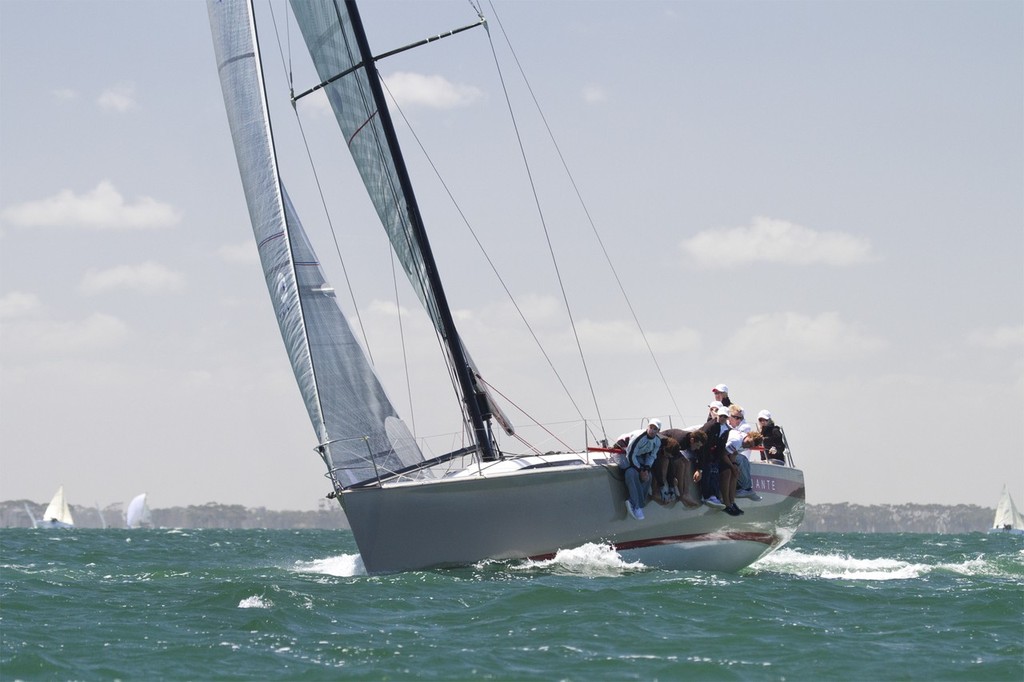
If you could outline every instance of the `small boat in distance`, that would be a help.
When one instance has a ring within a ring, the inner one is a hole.
[[[44,512],[42,519],[36,519],[30,514],[36,528],[70,528],[74,527],[74,521],[69,507],[65,499],[63,486],[61,485],[56,492]]]
[[[996,509],[992,529],[988,532],[997,533],[1007,533],[1024,535],[1024,517],[1017,508],[1012,498],[1004,485],[1001,497]]]
[[[147,505],[147,493],[142,493],[133,498],[129,504],[126,513],[126,528],[132,528],[149,527],[151,524],[150,511]]]

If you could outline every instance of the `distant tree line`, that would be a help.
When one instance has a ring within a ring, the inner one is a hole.
[[[989,530],[994,517],[994,509],[968,505],[861,505],[842,503],[807,505],[801,532],[924,533],[954,534]],[[302,529],[349,529],[345,515],[337,504],[324,500],[317,511],[280,511],[214,503],[151,510],[152,526],[160,528]],[[72,505],[72,513],[78,528],[123,528],[125,524],[121,504],[115,504],[103,509]],[[0,502],[0,527],[30,527],[31,523],[25,507],[40,519],[46,505],[24,500]]]

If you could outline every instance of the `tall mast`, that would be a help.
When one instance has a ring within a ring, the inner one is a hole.
[[[411,228],[422,254],[428,285],[434,294],[443,330],[443,336],[453,363],[465,406],[473,428],[475,439],[480,448],[483,460],[497,459],[486,423],[490,416],[482,407],[485,398],[478,393],[472,372],[452,316],[429,243],[391,117],[384,97],[374,59],[369,47],[355,0],[345,0],[353,31],[387,143],[392,155],[399,182],[406,200]]]

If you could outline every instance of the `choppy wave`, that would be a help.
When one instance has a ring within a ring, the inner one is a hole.
[[[301,573],[308,573],[319,574],[337,577],[346,577],[363,576],[367,574],[360,554],[344,554],[310,561],[296,561],[291,570]]]
[[[575,575],[595,577],[607,577],[644,569],[644,564],[637,562],[626,562],[608,543],[588,543],[576,548],[558,551],[553,558],[546,560],[527,560],[515,567],[519,570],[545,569],[557,574]]]
[[[270,608],[274,605],[272,601],[262,596],[254,595],[241,600],[238,605],[238,608]]]
[[[1005,558],[990,558],[980,555],[953,562],[945,561],[928,562],[886,557],[872,558],[859,558],[845,553],[805,553],[795,549],[784,548],[759,561],[752,567],[756,570],[767,570],[830,580],[856,580],[873,581],[906,580],[921,578],[936,572],[944,572],[970,576],[1005,577],[1020,577],[1020,572],[1007,565]]]

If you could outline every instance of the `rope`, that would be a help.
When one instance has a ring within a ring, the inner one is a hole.
[[[663,371],[655,355],[645,332],[633,307],[600,235],[597,230],[596,225],[577,185],[547,120],[504,28],[491,2],[491,10],[504,37],[514,60],[518,68],[551,141],[588,221],[621,293],[640,333],[677,413],[682,414]]]
[[[588,385],[595,408],[602,433],[607,437],[589,370],[584,355],[579,335],[554,251],[544,213],[539,198],[529,162],[525,150],[517,122],[491,35],[488,27],[487,34],[493,57],[520,151],[533,196],[539,219],[544,232],[552,262],[570,323]]]
[[[481,241],[451,190],[445,182],[433,159],[427,151],[412,125],[382,78],[381,82],[390,99],[392,104],[401,117],[420,149],[442,187],[445,191],[477,246],[482,256],[489,266],[538,348],[571,404],[582,421],[586,423],[586,420],[561,376],[540,341],[536,333],[487,252]],[[591,431],[597,441],[598,436]]]

